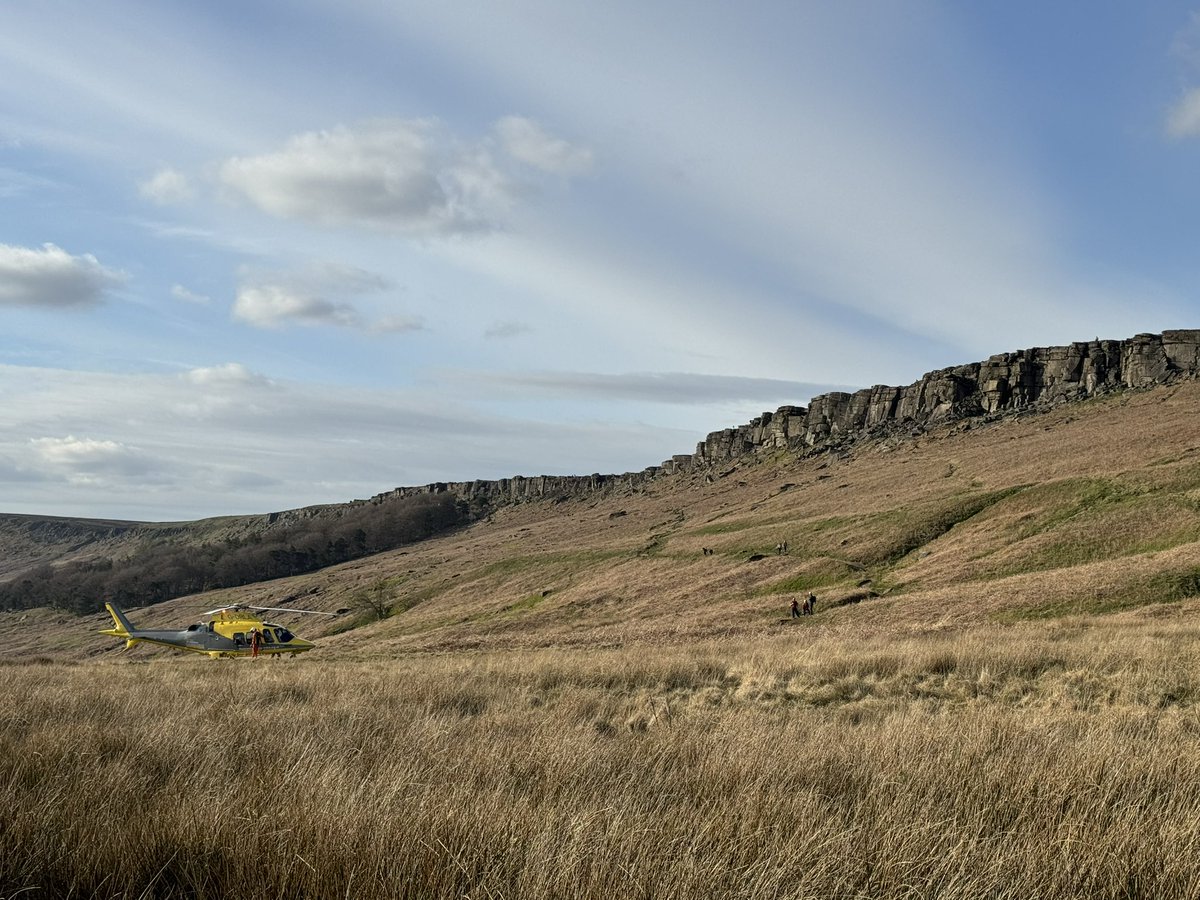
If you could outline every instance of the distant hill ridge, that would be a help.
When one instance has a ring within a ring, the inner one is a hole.
[[[688,505],[712,496],[708,485],[738,472],[723,485],[759,484],[777,467],[748,465],[762,459],[811,468],[805,457],[832,453],[840,461],[872,460],[876,455],[843,452],[878,445],[918,449],[917,437],[939,424],[945,438],[989,421],[999,425],[1102,394],[1185,381],[1192,397],[1200,370],[1200,329],[1136,336],[1126,341],[1095,341],[995,355],[984,361],[935,371],[900,389],[887,386],[816,396],[807,407],[787,406],[738,427],[710,433],[693,452],[636,473],[480,480],[398,488],[371,498],[252,516],[230,516],[192,522],[139,523],[0,515],[0,611],[48,606],[79,613],[97,611],[104,599],[132,606],[305,574],[397,550],[444,538],[479,524],[484,535],[493,523],[523,517],[526,522],[557,521],[577,524],[598,501],[612,500],[633,523],[639,510],[667,502]],[[943,521],[958,521],[962,501],[957,492],[947,502],[952,518],[940,514],[883,554],[884,563],[936,537]],[[1165,447],[1170,441],[1144,422],[1126,434],[1128,444]],[[1194,401],[1176,405],[1174,435],[1194,426]],[[653,527],[637,553],[656,553],[665,537]],[[897,474],[890,471],[871,493],[871,504],[892,496],[884,485]],[[827,549],[818,567],[846,556],[840,545]],[[1121,486],[1104,481],[1096,491],[1123,498]],[[996,447],[989,428],[979,428],[978,445]],[[821,496],[819,475],[809,491],[793,492],[810,499]],[[1200,481],[1183,472],[1181,483],[1200,494]],[[723,550],[736,556],[763,548],[738,545]],[[702,546],[711,550],[721,542],[707,533]],[[1012,485],[982,497],[990,504]],[[1186,569],[1179,584],[1192,585],[1193,571]],[[907,522],[912,510],[895,511],[899,522]],[[1174,497],[1174,482],[1161,488],[1165,497]],[[583,500],[556,510],[559,500]],[[282,600],[299,598],[294,589]],[[1081,497],[1079,509],[1092,503]],[[617,528],[604,516],[605,528]]]
[[[458,502],[459,515],[451,521],[463,524],[486,516],[490,511],[509,504],[640,493],[663,479],[685,474],[712,482],[742,463],[783,452],[807,455],[843,448],[861,441],[914,433],[938,422],[990,420],[1116,391],[1149,386],[1200,375],[1200,330],[1176,330],[1155,334],[1140,334],[1127,340],[1101,340],[997,354],[984,361],[936,370],[905,387],[875,386],[852,393],[834,392],[816,396],[807,407],[790,405],[765,413],[746,424],[709,433],[692,454],[677,455],[659,465],[621,475],[521,476],[396,488],[370,498],[247,516],[230,516],[193,522],[147,523],[0,514],[0,584],[44,564],[127,558],[163,542],[196,547],[285,541],[290,548],[300,533],[354,537],[353,520],[403,515],[408,502]]]
[[[372,502],[421,494],[448,492],[462,498],[494,504],[640,490],[660,477],[701,471],[712,478],[714,469],[764,454],[787,450],[802,453],[819,452],[868,438],[917,429],[940,422],[977,418],[983,419],[1075,401],[1120,390],[1145,387],[1200,375],[1200,330],[1168,330],[1160,334],[1144,333],[1125,340],[1100,340],[996,354],[983,361],[935,370],[904,387],[878,385],[852,393],[834,392],[815,396],[807,407],[790,405],[765,413],[746,424],[709,433],[692,454],[676,455],[657,466],[618,475],[542,476],[436,483],[415,487],[400,487],[372,498]]]
[[[901,387],[878,385],[852,393],[833,392],[813,397],[808,407],[788,404],[739,426],[710,432],[692,454],[681,454],[640,471],[614,474],[520,476],[398,487],[366,499],[306,507],[277,512],[204,521],[234,532],[262,531],[312,518],[340,518],[345,509],[422,495],[449,493],[480,506],[639,491],[663,477],[690,472],[716,478],[721,467],[783,450],[805,454],[826,451],[865,439],[912,431],[943,421],[984,419],[1076,401],[1120,390],[1145,387],[1200,375],[1200,329],[1143,333],[1125,340],[1100,340],[996,354],[983,361],[930,371],[912,384]],[[0,527],[36,534],[34,544],[48,543],[50,532],[61,532],[63,543],[84,536],[84,544],[97,537],[115,538],[146,523],[121,522],[0,514]],[[189,522],[151,525],[156,532],[186,528]]]

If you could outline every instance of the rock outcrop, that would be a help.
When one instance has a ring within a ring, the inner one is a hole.
[[[747,424],[710,433],[691,454],[682,454],[639,472],[616,475],[514,477],[399,488],[371,499],[371,503],[421,493],[451,492],[467,501],[493,505],[534,500],[559,499],[641,490],[657,479],[684,473],[710,471],[781,450],[810,454],[869,437],[919,429],[941,422],[998,415],[1080,400],[1118,390],[1140,388],[1200,374],[1200,330],[1177,330],[1154,334],[1140,334],[1127,340],[1101,340],[998,354],[983,361],[929,372],[913,384],[902,387],[878,385],[852,393],[834,392],[813,397],[808,407],[789,405],[761,415]]]
[[[1142,387],[1200,374],[1200,329],[1138,335],[1126,341],[1098,340],[1061,347],[1039,348],[995,355],[986,361],[933,371],[907,387],[874,386],[851,394],[838,392],[813,397],[808,409],[788,405],[737,428],[712,433],[698,445],[691,467],[716,464],[766,450],[814,450],[872,433],[1073,401],[1116,390]]]

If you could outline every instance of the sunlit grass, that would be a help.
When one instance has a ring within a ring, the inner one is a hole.
[[[0,894],[63,897],[462,897],[867,897],[1193,896],[1200,837],[1200,692],[1197,626],[1177,617],[1132,625],[1078,620],[1053,626],[979,627],[969,632],[891,640],[798,639],[657,649],[428,656],[377,662],[214,663],[188,660],[94,666],[14,665],[3,667],[11,700],[0,709]]]

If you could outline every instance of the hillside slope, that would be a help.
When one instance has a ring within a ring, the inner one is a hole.
[[[129,606],[145,605],[196,592],[243,585],[305,573],[404,546],[478,520],[497,510],[532,501],[587,501],[680,490],[680,477],[689,489],[700,474],[707,484],[751,463],[775,460],[783,452],[805,457],[856,452],[903,436],[916,437],[953,420],[959,431],[1022,415],[1157,385],[1172,385],[1200,377],[1200,330],[1172,330],[1120,340],[1098,340],[997,354],[987,360],[933,371],[904,387],[877,385],[852,394],[837,392],[813,397],[808,407],[786,406],[741,426],[710,433],[693,454],[681,454],[644,470],[617,475],[527,476],[396,488],[369,499],[254,516],[236,516],[181,523],[133,523],[0,515],[0,610],[48,607],[82,613],[98,611],[107,598]],[[931,511],[935,522],[963,511]],[[963,502],[976,506],[988,498],[970,498]],[[377,584],[375,596],[383,596],[386,586]]]
[[[455,649],[679,643],[725,636],[764,636],[801,628],[818,633],[909,633],[979,622],[1127,611],[1125,615],[1193,615],[1200,580],[1200,382],[1189,380],[984,423],[963,422],[933,427],[922,434],[859,444],[850,451],[798,458],[788,453],[742,461],[714,480],[700,473],[665,479],[621,495],[528,502],[498,509],[487,519],[455,533],[306,575],[170,601],[134,614],[148,626],[186,623],[204,609],[236,601],[324,609],[353,606],[356,593],[371,587],[392,595],[392,615],[378,623],[347,617],[325,624],[281,613],[280,620],[321,641],[318,654],[370,656]],[[74,618],[39,611],[0,615],[0,644],[6,657],[110,655],[117,643],[95,634],[104,617]],[[788,601],[811,591],[820,597],[817,616],[787,620]]]

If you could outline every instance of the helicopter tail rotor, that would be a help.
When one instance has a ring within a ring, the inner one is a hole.
[[[125,645],[120,652],[125,652],[139,643],[139,639],[132,636],[135,628],[118,605],[111,603],[106,603],[105,605],[114,622],[114,627],[110,629],[103,629],[100,633],[119,638],[125,639]]]
[[[122,609],[117,605],[113,603],[105,603],[105,607],[113,619],[115,627],[112,631],[117,633],[117,637],[134,631],[135,628],[126,617]]]

